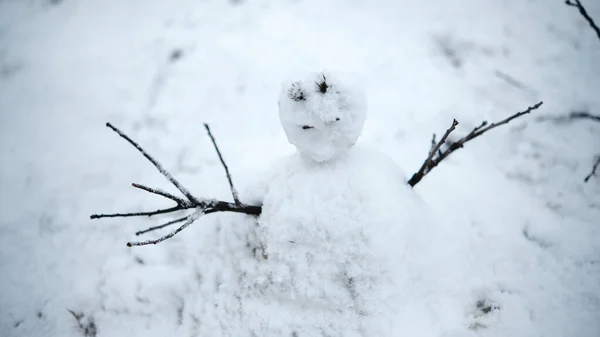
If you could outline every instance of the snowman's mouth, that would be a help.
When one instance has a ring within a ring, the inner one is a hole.
[[[301,129],[306,130],[314,128],[314,126],[305,125],[301,127],[303,128]]]

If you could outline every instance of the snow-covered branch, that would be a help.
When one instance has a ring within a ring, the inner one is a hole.
[[[539,108],[544,103],[540,101],[540,102],[526,109],[525,111],[519,112],[503,120],[488,125],[487,121],[483,121],[479,126],[474,128],[471,132],[464,137],[454,142],[450,143],[444,151],[440,150],[440,149],[445,142],[448,136],[454,129],[458,123],[455,119],[451,126],[444,134],[439,142],[435,143],[435,134],[432,139],[432,147],[428,156],[417,173],[414,174],[408,182],[409,185],[413,187],[428,173],[453,152],[462,147],[469,141],[480,136],[489,130],[508,123],[512,120],[517,118]]]
[[[211,132],[209,125],[205,123],[204,126],[207,132],[208,136],[209,136],[217,154],[223,166],[226,173],[226,174],[232,195],[233,198],[236,205],[241,205],[241,202],[239,201],[238,194],[233,184],[231,175],[227,166],[216,143],[216,141]]]
[[[219,212],[234,212],[257,216],[261,213],[261,207],[243,204],[239,200],[228,169],[208,125],[204,125],[217,153],[221,162],[224,167],[230,187],[232,195],[234,199],[234,203],[209,199],[199,199],[195,197],[182,185],[156,160],[150,155],[138,144],[120,130],[109,123],[105,125],[115,132],[133,146],[156,167],[158,171],[170,181],[187,199],[180,198],[164,191],[139,184],[133,183],[132,186],[150,193],[158,195],[175,202],[176,206],[153,211],[126,213],[98,214],[94,214],[89,217],[95,219],[115,217],[151,216],[194,209],[194,212],[184,217],[170,221],[162,225],[149,228],[135,233],[138,235],[179,223],[184,222],[184,224],[168,234],[158,239],[139,242],[128,242],[127,246],[136,246],[154,244],[161,242],[172,237],[184,229],[196,220],[202,215]]]

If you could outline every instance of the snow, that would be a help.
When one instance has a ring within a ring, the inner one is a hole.
[[[264,308],[249,289],[246,302],[257,308],[254,320],[235,295],[241,293],[237,279],[243,270],[259,273],[252,263],[257,258],[247,246],[256,220],[239,214],[214,214],[203,217],[174,238],[155,246],[126,248],[136,231],[172,219],[162,218],[89,220],[90,213],[151,210],[167,206],[163,199],[128,187],[133,182],[177,192],[137,151],[104,126],[109,121],[137,141],[196,196],[230,201],[229,185],[201,123],[209,123],[245,202],[257,201],[266,191],[267,173],[294,162],[293,149],[276,116],[281,81],[293,70],[345,69],[357,74],[368,98],[369,114],[362,136],[353,150],[375,149],[390,157],[407,174],[417,170],[427,152],[433,131],[440,135],[455,117],[460,123],[454,135],[464,135],[483,120],[496,121],[543,100],[541,109],[470,143],[441,164],[411,191],[419,208],[429,210],[427,226],[402,229],[407,238],[386,252],[399,252],[397,322],[400,336],[597,336],[600,330],[599,178],[583,184],[600,146],[600,124],[587,121],[563,123],[537,119],[585,109],[599,112],[600,44],[580,14],[560,1],[475,0],[391,1],[203,1],[29,1],[0,1],[0,240],[0,336],[84,336],[68,309],[86,314],[82,322],[95,322],[98,336],[220,336],[263,323],[267,332],[295,319],[282,312],[288,303],[271,303]],[[314,181],[288,180],[324,198],[329,192],[324,176]],[[374,171],[360,170],[339,177],[370,177],[386,191],[391,190]],[[376,213],[388,221],[401,221],[403,205],[393,205],[397,211]],[[584,3],[592,17],[600,17],[600,7],[592,0]],[[317,310],[298,311],[307,319],[323,320]],[[362,166],[385,165],[375,158]],[[295,197],[298,207],[314,207]],[[265,269],[278,267],[269,257]]]

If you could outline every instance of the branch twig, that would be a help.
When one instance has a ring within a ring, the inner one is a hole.
[[[216,152],[225,170],[226,174],[230,187],[233,199],[236,205],[240,205],[241,204],[238,197],[238,194],[233,184],[231,175],[227,166],[216,143],[215,139],[212,134],[209,125],[205,123],[204,126],[212,142]]]
[[[234,199],[234,203],[216,200],[198,199],[195,197],[184,187],[157,161],[150,155],[138,144],[121,131],[109,123],[105,125],[115,132],[121,137],[126,140],[148,159],[157,169],[160,173],[168,179],[188,200],[183,199],[161,190],[134,183],[132,186],[150,193],[158,195],[176,202],[176,206],[169,208],[161,209],[154,211],[126,213],[100,214],[94,214],[89,217],[93,219],[120,217],[150,216],[170,213],[190,209],[195,209],[195,212],[185,217],[173,220],[162,225],[149,228],[145,230],[136,232],[136,236],[142,234],[178,223],[183,222],[185,223],[168,234],[158,239],[139,242],[127,242],[128,247],[139,246],[159,243],[172,237],[186,228],[195,221],[202,215],[219,212],[233,212],[256,216],[260,215],[262,210],[260,206],[247,205],[240,202],[227,167],[207,124],[205,126],[221,162],[224,166]]]
[[[439,150],[445,142],[447,137],[454,129],[457,123],[455,119],[452,125],[446,132],[440,141],[436,144],[435,148],[431,149],[429,155],[422,165],[418,172],[414,174],[408,182],[411,187],[414,187],[419,181],[442,161],[450,155],[451,153],[464,146],[464,144],[473,139],[478,137],[488,131],[497,127],[508,123],[514,119],[519,117],[539,108],[544,102],[540,102],[528,108],[525,111],[519,112],[499,122],[488,125],[487,121],[482,122],[479,126],[474,128],[471,132],[464,137],[452,143],[443,151]]]
[[[184,224],[179,227],[175,230],[169,233],[164,236],[154,240],[149,240],[137,242],[128,242],[127,245],[129,247],[136,246],[140,246],[152,244],[156,244],[166,240],[172,237],[180,232],[186,228],[200,217],[203,213],[201,211],[197,211],[185,218]]]
[[[599,155],[596,160],[596,161],[593,166],[592,171],[585,177],[584,182],[588,182],[589,180],[592,176],[596,176],[596,171],[597,169],[600,165],[600,155]]]
[[[181,206],[177,206],[165,209],[161,209],[154,211],[141,212],[125,213],[101,214],[91,214],[90,219],[110,218],[117,217],[127,217],[142,216],[146,216],[150,217],[150,216],[169,213],[190,208],[197,207],[194,205],[189,205],[185,207]]]
[[[159,189],[151,188],[140,184],[132,183],[132,186],[139,189],[143,190],[147,192],[159,195],[172,200],[176,202],[179,206],[184,206],[190,203],[188,202],[187,202],[183,199],[175,196],[167,192],[163,191]]]
[[[580,13],[589,24],[590,26],[595,32],[599,40],[600,40],[600,29],[596,24],[592,18],[590,17],[585,8],[581,3],[580,0],[573,0],[576,2],[573,2],[569,0],[568,0],[564,2],[566,5],[574,7],[578,9]]]
[[[413,175],[408,182],[409,185],[413,187],[427,174],[430,168],[430,164],[434,157],[449,135],[455,128],[458,124],[457,120],[453,120],[452,125],[446,131],[438,143],[433,147],[431,149],[427,158],[422,165],[419,170],[419,171],[414,174]],[[435,135],[432,140],[433,144],[435,137]]]
[[[135,235],[138,236],[145,233],[156,230],[161,229],[174,224],[185,221],[186,220],[189,218],[189,215],[178,219],[173,220],[161,225],[151,227],[147,229],[140,231],[136,232]]]
[[[134,141],[118,129],[109,123],[106,123],[107,128],[108,127],[118,134],[132,145],[150,161],[157,169],[160,173],[164,176],[185,196],[192,202],[195,201],[193,195],[174,178],[169,172],[164,169],[160,163],[159,163]]]

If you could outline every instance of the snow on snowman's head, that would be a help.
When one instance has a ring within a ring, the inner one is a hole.
[[[351,84],[350,80],[342,78],[342,74],[327,72],[308,73],[284,84],[279,99],[279,117],[289,142],[294,145],[303,156],[318,162],[324,162],[335,158],[354,145],[362,131],[366,116],[366,100],[364,92],[359,86]]]

